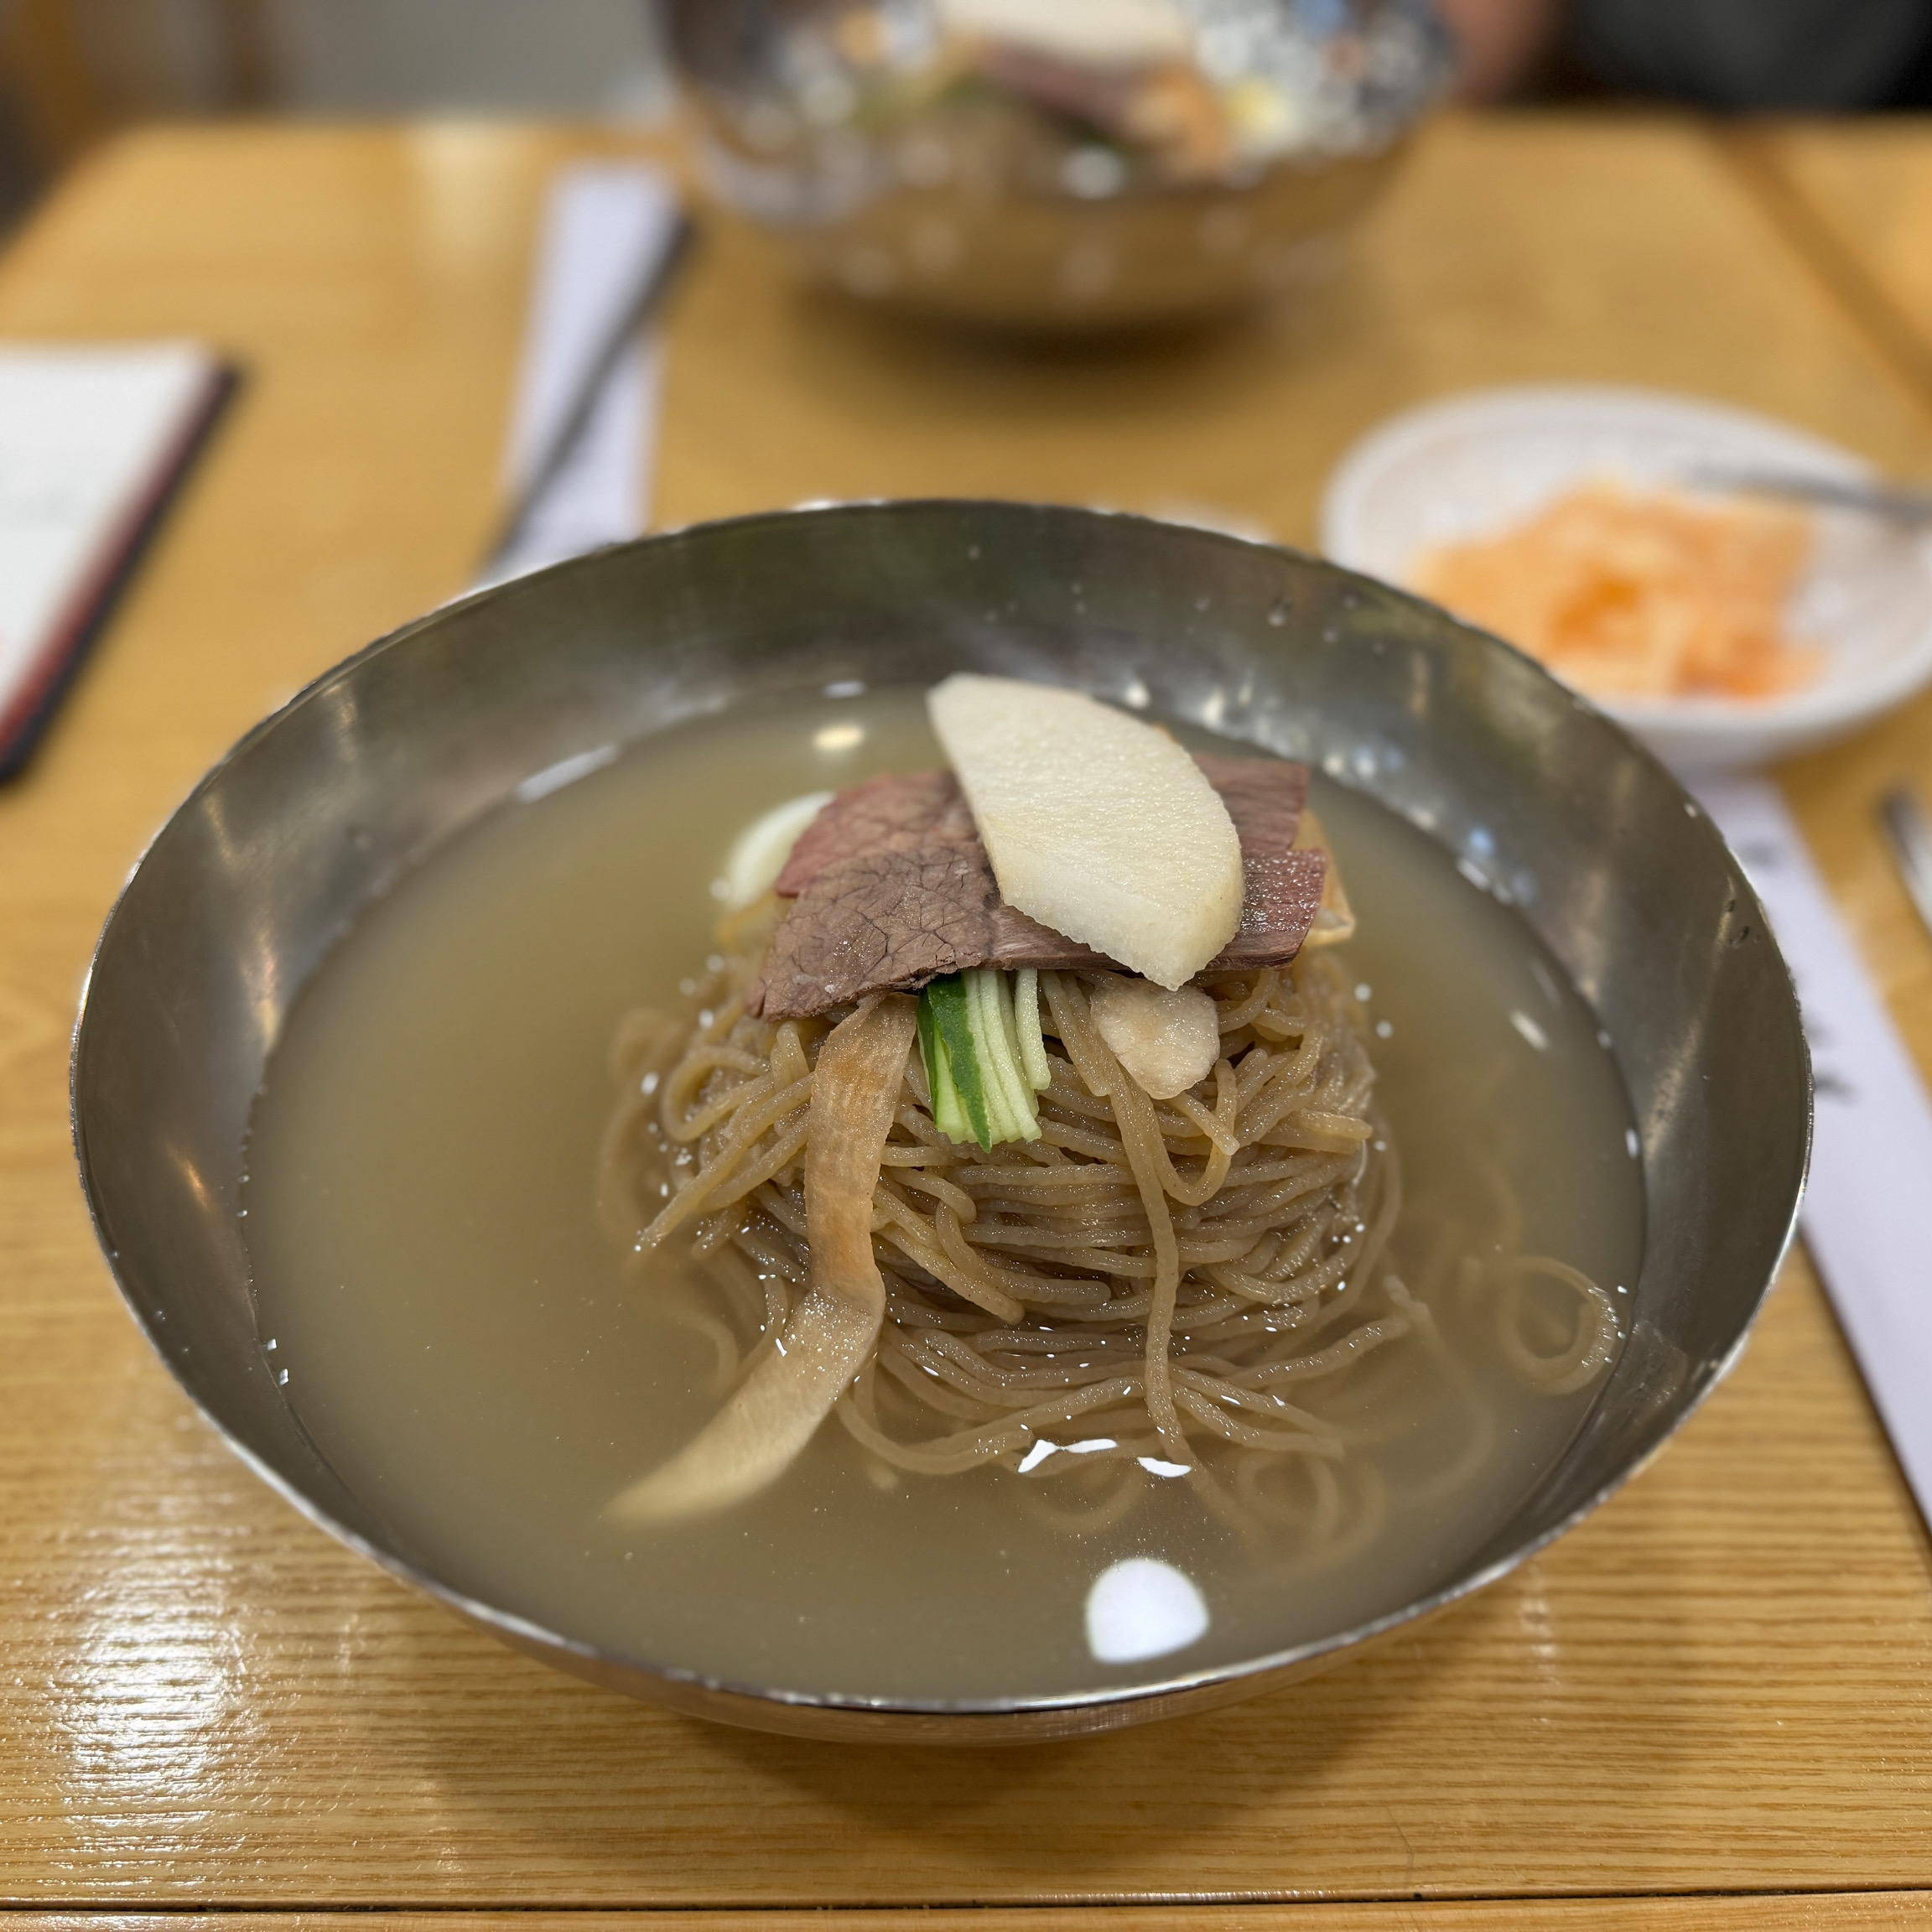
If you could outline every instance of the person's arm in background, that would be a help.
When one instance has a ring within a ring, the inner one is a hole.
[[[1688,100],[1718,108],[1837,111],[1899,105],[1932,105],[1932,0],[1435,0],[1439,13],[1462,49],[1464,96],[1478,101],[1504,98],[1530,83],[1559,49],[1566,65],[1613,91]]]
[[[1436,12],[1457,44],[1460,68],[1457,91],[1463,99],[1480,102],[1498,101],[1514,94],[1537,75],[1559,40],[1565,13],[1563,0],[1434,0]]]

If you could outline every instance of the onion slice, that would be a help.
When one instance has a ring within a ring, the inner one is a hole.
[[[814,1074],[805,1160],[807,1229],[812,1284],[776,1343],[704,1430],[668,1462],[621,1493],[607,1508],[609,1516],[632,1522],[672,1520],[715,1511],[755,1494],[776,1479],[799,1455],[873,1352],[882,1327],[886,1293],[871,1247],[873,1195],[915,1031],[915,1003],[904,995],[874,995],[833,1031],[820,1052]]]

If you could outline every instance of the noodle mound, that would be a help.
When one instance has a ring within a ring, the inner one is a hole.
[[[1305,953],[1289,967],[1202,979],[1218,1008],[1222,1057],[1197,1088],[1154,1102],[1121,1069],[1088,1015],[1096,974],[1041,974],[1052,1083],[1039,1096],[1041,1139],[981,1148],[948,1141],[933,1124],[919,1053],[909,1054],[872,1202],[873,1247],[887,1289],[886,1324],[873,1358],[839,1402],[839,1422],[881,1465],[948,1476],[990,1463],[1042,1477],[1077,1472],[1084,1491],[1109,1485],[1104,1513],[1128,1504],[1152,1475],[1190,1475],[1213,1507],[1245,1519],[1266,1496],[1271,1472],[1291,1466],[1331,1504],[1346,1432],[1293,1397],[1412,1332],[1436,1343],[1428,1311],[1387,1263],[1401,1192],[1397,1155],[1372,1103],[1375,1075],[1346,969],[1326,949]],[[603,1142],[599,1208],[608,1228],[645,1258],[667,1239],[685,1242],[717,1295],[681,1312],[716,1345],[721,1386],[736,1379],[744,1347],[778,1332],[809,1283],[802,1173],[815,1061],[830,1021],[757,1020],[743,1010],[774,917],[771,901],[726,923],[683,1022],[647,1010],[626,1016],[612,1049],[624,1094]],[[1607,1367],[1618,1339],[1614,1313],[1601,1289],[1561,1263],[1520,1261],[1494,1270],[1506,1358],[1529,1382],[1555,1394],[1581,1388]],[[1547,1348],[1524,1315],[1526,1270],[1575,1290],[1577,1316]]]

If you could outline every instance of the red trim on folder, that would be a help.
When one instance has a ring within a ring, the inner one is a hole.
[[[175,436],[138,492],[132,496],[112,522],[38,654],[30,661],[21,682],[0,712],[0,779],[18,770],[53,713],[63,689],[91,641],[99,634],[168,505],[238,382],[237,371],[227,366],[212,366],[193,406],[184,413]]]

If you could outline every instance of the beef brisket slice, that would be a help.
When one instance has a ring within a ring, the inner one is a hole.
[[[1306,804],[1309,772],[1305,766],[1272,757],[1227,757],[1197,755],[1196,762],[1223,801],[1236,828],[1244,854],[1285,852],[1293,846]]]
[[[1318,850],[1295,850],[1306,797],[1308,775],[1306,766],[1269,757],[1231,758],[1197,755],[1197,763],[1222,798],[1235,826],[1244,856],[1244,891],[1240,927],[1209,969],[1243,969],[1284,963],[1297,953],[1320,908],[1327,874],[1327,857]]]
[[[874,779],[838,794],[801,836],[775,888],[795,902],[774,937],[750,1005],[771,1018],[814,1016],[888,987],[911,990],[945,974],[984,965],[1067,969],[1111,966],[1104,956],[1036,922],[1000,900],[988,858],[953,774],[943,771]],[[1241,928],[1208,970],[1284,964],[1298,952],[1320,906],[1327,863],[1322,852],[1293,850],[1306,792],[1306,768],[1275,759],[1201,757],[1197,761],[1228,807],[1242,845],[1246,885]]]
[[[975,824],[954,774],[943,768],[918,774],[877,777],[839,792],[820,812],[798,839],[773,887],[781,897],[798,897],[825,870],[855,855],[876,850],[911,852],[932,844],[980,845]]]

